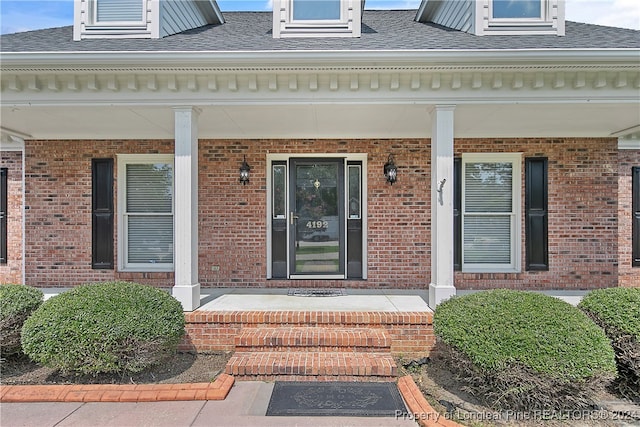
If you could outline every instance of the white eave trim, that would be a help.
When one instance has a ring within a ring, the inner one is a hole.
[[[227,66],[241,67],[252,66],[269,67],[294,66],[298,68],[311,65],[319,67],[353,66],[401,67],[409,65],[468,67],[494,65],[498,67],[511,66],[524,66],[544,69],[551,67],[588,64],[592,66],[625,65],[640,69],[637,58],[640,54],[640,49],[534,49],[532,50],[401,50],[357,51],[349,50],[327,51],[232,51],[222,52],[200,51],[170,51],[54,52],[8,52],[0,53],[0,61],[3,69],[19,67],[28,67],[32,69],[94,67],[106,70],[122,67],[147,67],[180,68],[214,66],[218,67]]]

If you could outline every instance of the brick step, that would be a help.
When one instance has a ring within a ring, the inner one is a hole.
[[[397,375],[397,366],[392,356],[388,353],[321,352],[286,352],[274,351],[272,352],[236,352],[226,365],[225,373],[232,375],[239,380],[253,380],[270,381],[275,380],[292,381],[393,381]]]
[[[347,328],[313,327],[269,327],[265,328],[244,328],[234,339],[236,351],[245,352],[268,351],[308,351],[341,352],[357,351],[364,352],[390,352],[392,341],[387,332],[381,329]]]

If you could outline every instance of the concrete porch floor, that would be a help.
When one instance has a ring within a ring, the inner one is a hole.
[[[341,311],[360,312],[364,311],[389,312],[432,312],[426,302],[420,296],[414,295],[355,295],[333,296],[294,296],[271,294],[224,294],[202,305],[195,311],[334,311]]]

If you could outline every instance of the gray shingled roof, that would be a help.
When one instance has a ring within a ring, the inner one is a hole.
[[[72,26],[4,35],[0,39],[0,51],[5,52],[61,52],[84,51],[278,51],[287,50],[424,50],[435,49],[477,50],[492,49],[579,49],[640,48],[640,31],[570,22],[566,22],[566,36],[560,37],[551,35],[519,36],[476,36],[430,24],[425,24],[414,21],[416,10],[378,11],[365,11],[363,17],[362,36],[358,38],[316,38],[272,39],[272,12],[224,12],[225,24],[206,26],[157,40],[141,39],[101,39],[72,41]]]

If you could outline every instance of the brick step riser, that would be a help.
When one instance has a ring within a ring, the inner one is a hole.
[[[234,339],[236,351],[254,348],[258,348],[266,350],[270,348],[306,348],[310,351],[326,348],[345,349],[342,351],[352,351],[356,349],[367,351],[378,349],[382,352],[388,352],[391,347],[391,340],[385,330],[371,330],[367,331],[336,329],[321,327],[308,327],[304,328],[281,329],[277,328],[251,328],[243,329],[239,336]]]
[[[225,369],[226,374],[234,375],[238,380],[266,379],[273,380],[294,377],[300,380],[306,376],[305,380],[313,381],[319,378],[329,378],[337,382],[341,378],[358,378],[358,381],[380,381],[397,376],[398,369],[392,357],[387,353],[353,353],[337,352],[333,353],[285,352],[236,352],[229,361]]]
[[[293,366],[281,366],[245,366],[238,370],[234,376],[242,377],[256,375],[270,375],[275,377],[283,375],[314,376],[323,376],[332,377],[346,375],[357,377],[393,377],[397,376],[397,367],[387,369],[357,365],[345,366],[339,368],[329,367],[319,368],[305,365]],[[229,368],[230,371],[234,372],[234,368]]]
[[[331,329],[351,329],[364,330],[377,329],[385,331],[391,344],[391,353],[411,357],[422,357],[428,355],[435,342],[432,326],[432,314],[420,312],[302,312],[295,311],[280,312],[252,311],[254,312],[193,312],[186,315],[186,326],[187,334],[180,346],[180,350],[204,352],[232,351],[236,349],[236,340],[241,333],[248,328],[298,328],[315,327]]]
[[[374,346],[368,347],[333,346],[273,346],[269,345],[261,346],[247,346],[237,345],[234,351],[243,352],[335,352],[358,353],[375,353],[390,352],[390,347],[378,347]]]
[[[238,381],[263,381],[267,382],[280,381],[294,381],[301,382],[303,381],[312,382],[393,382],[397,380],[397,376],[354,376],[342,375],[320,376],[298,375],[243,375],[245,376],[235,377]]]

